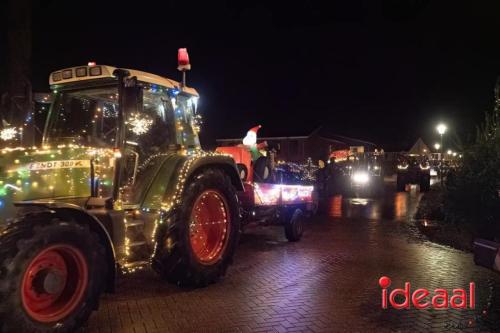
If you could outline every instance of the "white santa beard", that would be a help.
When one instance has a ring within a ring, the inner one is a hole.
[[[246,136],[243,140],[243,144],[248,146],[256,144],[257,138],[256,134],[252,132],[248,132]]]

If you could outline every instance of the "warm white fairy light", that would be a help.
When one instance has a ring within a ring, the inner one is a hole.
[[[140,113],[135,113],[129,118],[128,123],[131,127],[130,129],[133,133],[137,135],[141,135],[147,133],[151,128],[153,124],[153,120],[149,119],[147,116],[139,114]]]
[[[201,126],[203,123],[203,122],[202,118],[200,114],[195,114],[192,121],[192,126],[195,133],[198,134],[201,130]]]
[[[5,128],[0,131],[0,139],[4,141],[8,141],[14,139],[18,133],[19,133],[17,128],[13,127],[8,127],[10,128]]]

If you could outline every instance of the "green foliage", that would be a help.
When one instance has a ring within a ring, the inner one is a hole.
[[[484,237],[500,236],[500,201],[498,193],[500,185],[500,101],[497,94],[494,109],[485,113],[484,123],[478,127],[474,142],[464,147],[463,158],[460,168],[449,175],[446,184],[444,211],[447,220],[456,223],[468,223],[473,225],[477,233]]]

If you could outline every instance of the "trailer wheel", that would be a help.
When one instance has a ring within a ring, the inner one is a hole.
[[[291,211],[291,215],[288,221],[285,221],[285,235],[289,242],[295,242],[300,240],[302,236],[304,227],[304,215],[301,209],[297,208],[297,209]]]
[[[99,297],[104,287],[105,276],[108,272],[105,260],[105,250],[98,237],[86,227],[75,222],[48,218],[37,218],[32,216],[28,219],[21,219],[10,224],[0,237],[0,281],[0,296],[2,300],[0,307],[0,331],[13,332],[74,332],[86,322],[92,311],[98,307]]]
[[[195,176],[185,189],[181,204],[169,223],[165,235],[159,240],[164,244],[153,261],[153,267],[167,281],[183,286],[200,287],[215,282],[224,274],[231,263],[238,242],[240,227],[239,207],[235,190],[228,176],[218,169],[206,169]]]

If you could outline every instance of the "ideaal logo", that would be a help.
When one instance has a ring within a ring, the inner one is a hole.
[[[432,306],[434,309],[445,309],[450,308],[458,309],[475,308],[475,282],[469,282],[469,290],[463,289],[453,289],[451,293],[444,289],[436,289],[431,293],[428,289],[422,288],[411,291],[411,286],[410,282],[405,282],[404,289],[396,288],[389,292],[388,289],[391,285],[392,281],[389,277],[384,276],[379,279],[379,284],[382,289],[382,308],[387,309],[389,304],[396,309],[409,309],[412,305],[417,309],[424,309]]]

